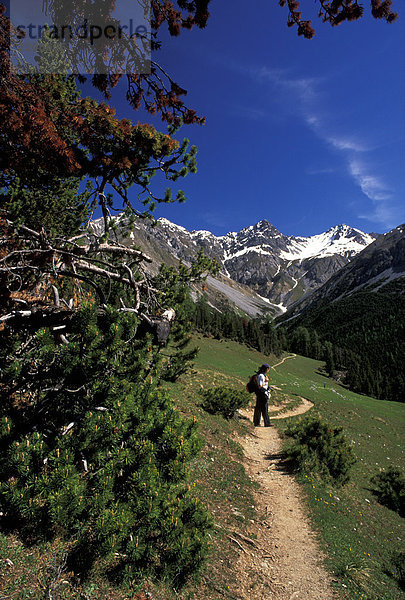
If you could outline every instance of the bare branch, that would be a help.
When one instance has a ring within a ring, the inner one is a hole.
[[[20,311],[16,310],[0,317],[0,323],[7,324],[12,321],[14,326],[16,324],[27,325],[31,327],[41,328],[42,327],[54,327],[69,323],[75,311],[50,306],[48,307],[34,307],[30,310]]]
[[[60,307],[60,301],[59,292],[56,286],[52,285],[52,289],[54,293],[54,300],[55,306]]]
[[[93,253],[103,252],[106,253],[120,255],[118,256],[127,255],[132,256],[140,260],[145,261],[151,263],[153,259],[141,251],[123,246],[113,246],[106,243],[102,243],[95,246],[90,245],[84,246],[75,246],[71,251],[74,255],[81,256],[87,256]],[[65,252],[64,250],[60,250],[61,253]]]
[[[101,287],[97,285],[94,281],[76,272],[65,269],[60,269],[59,272],[60,275],[66,276],[71,278],[80,280],[88,284],[95,289],[101,300],[102,304],[106,304],[106,299],[103,291]],[[71,308],[71,301],[69,304],[69,308]]]

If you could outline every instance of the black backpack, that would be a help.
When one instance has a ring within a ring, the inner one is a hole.
[[[259,387],[257,383],[257,377],[258,373],[255,373],[255,374],[251,376],[247,384],[246,385],[246,389],[248,393],[253,393],[257,391],[258,391]]]

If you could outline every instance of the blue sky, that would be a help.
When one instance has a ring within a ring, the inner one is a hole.
[[[187,104],[207,119],[206,126],[184,126],[176,137],[188,137],[198,148],[198,173],[187,177],[179,186],[186,191],[187,203],[180,205],[159,205],[155,213],[189,229],[207,229],[218,235],[238,230],[265,218],[287,235],[313,235],[343,222],[369,232],[385,232],[405,221],[405,113],[404,109],[405,75],[405,9],[396,24],[375,21],[368,13],[359,21],[332,28],[316,19],[317,6],[308,0],[301,0],[302,16],[312,18],[317,32],[312,41],[297,37],[295,28],[286,28],[287,11],[271,0],[241,1],[212,0],[210,7],[211,16],[206,29],[183,33],[178,39],[164,35],[163,49],[153,56],[188,93]],[[111,99],[120,116],[143,122],[150,121],[149,115],[132,111],[123,97],[124,88],[120,86]],[[165,125],[155,119],[154,124],[165,131]],[[161,184],[166,187],[165,182],[155,181],[155,192]],[[396,0],[396,7],[400,12],[404,5]],[[134,206],[137,192],[133,190]]]
[[[404,182],[405,165],[404,68],[404,19],[390,25],[367,16],[357,23],[347,23],[335,28],[319,23],[313,40],[299,39],[294,30],[286,27],[286,11],[267,0],[257,0],[249,11],[245,2],[234,0],[231,4],[214,0],[211,4],[211,17],[205,30],[187,33],[174,40],[170,39],[156,59],[167,67],[181,85],[188,89],[188,103],[207,118],[207,125],[183,128],[181,132],[198,146],[198,174],[180,182],[188,198],[185,205],[159,207],[156,213],[190,229],[208,229],[218,235],[243,228],[265,217],[284,233],[291,235],[309,235],[321,232],[336,224],[346,223],[366,231],[384,232],[405,221]],[[313,9],[310,3],[302,6],[303,11]]]

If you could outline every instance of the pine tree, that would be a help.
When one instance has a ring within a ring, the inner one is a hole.
[[[206,333],[210,331],[211,318],[211,314],[206,295],[200,295],[196,303],[196,325],[197,329],[201,331]]]
[[[330,378],[331,376],[332,378],[335,370],[335,363],[334,358],[333,347],[331,343],[329,342],[325,342],[324,346],[325,366],[326,371]]]
[[[318,360],[321,358],[322,350],[322,346],[319,337],[318,333],[314,330],[312,329],[310,332],[310,356],[316,360]]]
[[[1,408],[0,506],[10,526],[31,540],[61,536],[71,541],[70,564],[82,571],[90,567],[96,558],[102,556],[116,562],[116,552],[120,557],[119,570],[131,578],[152,575],[169,578],[178,586],[199,568],[207,549],[207,535],[211,521],[206,509],[193,498],[187,483],[187,464],[198,452],[200,444],[195,423],[180,416],[168,395],[159,388],[159,355],[150,338],[140,340],[133,336],[140,322],[135,315],[118,313],[111,308],[99,316],[95,304],[89,301],[75,318],[68,345],[59,344],[49,330],[40,330],[20,357],[1,356],[6,365],[1,386],[8,391]]]
[[[187,311],[183,311],[186,283],[212,267],[212,262],[202,257],[188,269],[171,270],[154,279],[145,273],[144,262],[150,259],[140,250],[127,247],[115,238],[110,211],[113,201],[105,186],[117,184],[117,192],[128,205],[127,189],[134,184],[147,191],[156,160],[171,181],[195,169],[195,151],[146,125],[133,126],[128,120],[116,120],[113,109],[90,99],[79,99],[72,78],[32,75],[27,78],[14,78],[0,93],[0,102],[15,85],[16,120],[0,141],[7,167],[3,177],[1,226],[4,234],[1,303],[0,387],[3,401],[0,407],[0,507],[10,528],[31,541],[61,537],[69,541],[69,565],[83,573],[100,557],[126,577],[142,579],[150,575],[168,578],[177,587],[200,568],[206,552],[210,515],[192,496],[187,483],[189,461],[196,456],[200,443],[194,422],[183,419],[170,398],[159,386],[164,377],[176,378],[196,352],[188,349]],[[165,358],[153,332],[154,320],[169,307],[179,314]],[[32,140],[29,129],[22,145],[17,143],[22,131],[21,117],[27,113],[31,126],[36,116],[43,116],[47,134]],[[99,202],[102,208],[105,228],[101,235],[79,227]],[[69,160],[75,157],[70,169],[46,164],[48,140]],[[95,188],[78,195],[78,185],[85,175],[93,179]],[[127,224],[132,224],[135,211],[128,206]],[[148,197],[144,205],[150,209],[155,199]],[[53,56],[43,52],[44,61]],[[179,155],[183,167],[177,169]],[[168,191],[163,200],[171,201]],[[31,93],[24,99],[24,89]]]
[[[70,236],[77,232],[81,224],[88,218],[89,210],[87,203],[91,192],[89,184],[82,193],[78,191],[83,177],[62,177],[47,173],[39,164],[32,164],[32,170],[26,169],[21,177],[11,168],[2,173],[0,182],[4,185],[0,190],[0,207],[5,209],[7,216],[17,226],[21,224],[38,231],[44,230],[54,234]],[[58,73],[58,75],[42,74],[32,67],[28,68],[29,76],[25,78],[37,91],[43,102],[44,109],[48,115],[61,115],[69,112],[72,106],[80,100],[80,93],[77,88],[75,78],[67,73],[67,67],[64,63],[64,58],[61,45],[49,37],[46,28],[38,47],[37,63],[40,69],[45,66],[47,71]],[[68,145],[78,143],[78,135],[67,121],[58,116],[56,125]]]
[[[292,338],[292,351],[305,356],[310,356],[310,335],[308,329],[305,327],[299,326],[294,332]]]
[[[40,232],[42,228],[52,234],[58,234],[70,236],[78,231],[82,223],[86,221],[88,214],[87,202],[89,195],[89,189],[79,194],[80,178],[63,178],[57,177],[50,179],[44,184],[31,182],[28,186],[23,184],[20,179],[16,176],[6,189],[0,190],[0,206],[5,206],[9,217],[17,227],[23,225]]]

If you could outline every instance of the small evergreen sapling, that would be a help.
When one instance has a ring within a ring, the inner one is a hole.
[[[202,392],[202,407],[208,412],[212,414],[220,414],[226,419],[231,419],[235,414],[238,409],[246,407],[250,401],[250,396],[247,392],[233,389],[223,386],[219,386]]]
[[[374,492],[378,498],[380,503],[397,512],[403,517],[405,516],[405,475],[400,469],[391,466],[385,471],[381,471],[371,479],[371,482],[376,488]]]
[[[349,479],[349,472],[351,467],[355,462],[355,456],[345,437],[342,427],[334,427],[329,423],[325,422],[318,418],[307,418],[288,428],[285,432],[286,436],[292,438],[291,443],[286,446],[285,452],[287,458],[298,471],[317,474],[326,479],[330,479],[339,484],[345,484]]]

